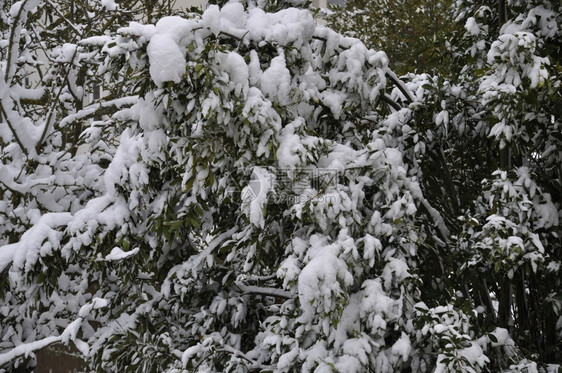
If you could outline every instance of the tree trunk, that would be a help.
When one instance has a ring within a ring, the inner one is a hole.
[[[498,325],[511,331],[511,313],[512,291],[512,284],[510,279],[506,277],[499,286],[498,303],[499,301],[498,312]]]
[[[505,0],[498,0],[498,18],[499,28],[500,28],[506,23],[507,19],[507,10],[505,2]]]

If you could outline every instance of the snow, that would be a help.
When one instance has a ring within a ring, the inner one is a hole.
[[[545,228],[549,228],[554,226],[558,226],[560,222],[559,215],[556,208],[552,202],[550,195],[544,195],[545,203],[537,203],[533,205],[533,208],[536,212],[538,218],[536,223],[537,227]]]
[[[277,276],[283,279],[283,288],[289,288],[289,284],[297,279],[301,271],[300,264],[298,260],[295,256],[291,255],[284,260],[277,271]]]
[[[45,347],[60,341],[60,337],[54,336],[50,336],[43,339],[29,343],[19,345],[10,351],[6,352],[0,354],[0,366],[1,366],[13,360],[19,356],[28,356],[34,351],[39,350]]]
[[[201,344],[197,344],[188,348],[183,352],[181,358],[183,368],[184,366],[185,368],[188,362],[191,358],[199,353],[203,350],[203,346]]]
[[[443,110],[437,114],[435,118],[435,124],[439,126],[441,125],[446,126],[449,124],[449,113],[447,110]]]
[[[101,2],[101,4],[106,10],[111,11],[117,10],[119,7],[115,2],[115,0],[100,0]]]
[[[364,349],[370,351],[370,346],[365,344],[365,339],[350,339],[350,336],[357,335],[361,329],[360,318],[360,306],[362,294],[363,293],[360,292],[350,295],[349,302],[343,311],[337,327],[334,339],[334,347],[337,349],[341,349],[347,354],[361,355],[359,359],[363,364],[367,363]]]
[[[68,43],[64,43],[58,52],[57,61],[63,63],[72,63],[77,53],[77,46],[76,44]]]
[[[257,166],[253,168],[252,179],[246,187],[242,191],[242,202],[248,206],[245,211],[248,216],[251,223],[259,227],[263,228],[265,225],[264,209],[267,202],[269,192],[273,190],[275,178],[275,176],[262,167]]]
[[[171,81],[178,84],[186,70],[186,60],[181,50],[175,42],[172,37],[166,34],[156,34],[151,39],[147,49],[147,53],[150,57],[150,74],[151,78],[158,86],[162,86],[166,82]]]
[[[80,340],[76,340],[76,336],[83,323],[83,319],[88,315],[91,310],[106,307],[108,303],[106,300],[99,298],[95,298],[90,302],[82,307],[79,313],[79,318],[70,323],[59,336],[49,336],[42,339],[27,343],[23,343],[8,351],[9,352],[0,353],[0,366],[1,366],[15,359],[20,356],[29,356],[34,352],[55,343],[60,342],[66,344],[70,341],[77,342],[77,347],[81,352],[86,354],[88,350],[88,345],[84,342]]]
[[[139,125],[146,131],[153,131],[157,129],[160,125],[161,117],[161,112],[156,110],[152,102],[155,98],[153,94],[151,93],[144,98],[139,99],[137,104],[132,108],[137,111],[132,118],[139,120]]]
[[[304,124],[301,118],[294,121],[286,125],[281,131],[279,138],[279,146],[276,153],[278,164],[281,169],[293,169],[299,165],[304,160],[303,157],[305,153],[305,149],[300,137],[295,131],[297,128]]]
[[[384,291],[379,279],[365,280],[362,286],[364,295],[361,303],[360,310],[361,319],[362,318],[366,319],[367,326],[370,328],[372,333],[378,333],[386,329],[387,321],[390,322],[400,317],[400,306],[398,302],[387,295]]]
[[[233,52],[223,53],[218,54],[217,58],[221,67],[229,76],[231,84],[235,94],[240,95],[247,96],[249,88],[249,69],[244,59],[240,54]]]
[[[290,44],[299,49],[305,41],[309,40],[314,33],[315,29],[315,24],[311,14],[305,10],[293,8],[285,9],[275,13],[266,13],[261,9],[255,8],[250,10],[246,25],[251,40],[256,40],[275,41],[284,46]]]
[[[139,252],[139,248],[138,247],[130,251],[126,252],[122,250],[122,249],[118,247],[114,247],[108,255],[104,257],[103,261],[116,261],[124,259],[134,255],[138,253]]]
[[[120,139],[120,143],[116,153],[112,161],[103,176],[105,186],[109,194],[115,194],[116,190],[116,186],[121,185],[128,179],[128,170],[132,165],[136,163],[140,153],[141,146],[140,135],[132,135],[129,129],[128,129],[123,132]]]
[[[88,356],[88,354],[90,350],[89,345],[85,342],[77,338],[76,337],[73,341],[73,342],[75,346],[78,350],[84,357]]]
[[[283,370],[291,367],[297,357],[299,352],[298,349],[293,349],[279,357],[277,365],[277,368]]]
[[[10,98],[11,88],[3,77],[0,81],[0,103],[2,110],[5,114],[4,122],[10,126],[5,130],[9,133],[1,133],[5,131],[0,128],[0,133],[4,139],[12,136],[13,135],[22,146],[21,151],[28,153],[29,156],[36,156],[36,151],[35,147],[43,132],[43,125],[37,125],[30,117],[22,117],[8,103],[13,101],[11,97]],[[4,76],[5,72],[2,64],[0,64],[0,76]]]
[[[152,245],[156,268],[170,268],[161,287],[143,286],[136,305],[123,304],[122,316],[101,326],[98,334],[83,341],[76,339],[83,320],[72,321],[58,338],[63,342],[73,341],[83,354],[96,353],[112,334],[134,329],[137,316],[157,314],[162,304],[179,317],[181,302],[211,292],[210,300],[194,299],[196,307],[187,312],[189,321],[176,326],[180,335],[192,336],[178,345],[168,334],[161,337],[185,368],[193,362],[206,371],[218,352],[225,364],[247,362],[253,370],[358,371],[368,367],[378,371],[398,370],[425,351],[439,357],[438,370],[447,371],[442,346],[424,345],[445,336],[458,335],[464,343],[452,350],[475,366],[485,366],[485,335],[473,343],[465,323],[450,304],[427,311],[435,320],[420,331],[426,338],[421,343],[411,317],[418,281],[406,281],[417,264],[416,249],[435,227],[442,237],[429,237],[440,245],[451,236],[441,215],[424,196],[417,178],[419,148],[412,153],[407,140],[446,135],[446,127],[456,125],[452,101],[442,101],[433,118],[440,133],[419,133],[411,122],[413,111],[430,92],[421,85],[438,82],[427,75],[405,85],[389,69],[385,53],[367,50],[361,43],[316,25],[306,10],[290,9],[269,15],[257,7],[245,12],[241,3],[231,1],[222,8],[211,5],[201,18],[165,17],[154,26],[135,23],[119,30],[119,37],[92,37],[77,45],[65,44],[57,52],[58,61],[72,62],[78,47],[103,45],[109,60],[114,56],[125,57],[133,70],[146,68],[157,89],[139,96],[91,105],[57,120],[60,127],[85,120],[107,104],[121,110],[104,123],[121,135],[117,150],[102,141],[102,127],[91,127],[82,135],[99,149],[79,159],[98,158],[101,148],[111,165],[101,170],[94,159],[80,177],[92,182],[67,181],[81,198],[77,206],[63,207],[73,212],[44,215],[37,209],[21,212],[31,226],[19,242],[0,249],[0,272],[8,268],[11,284],[22,285],[22,275],[43,257],[59,250],[65,260],[73,257],[73,250],[94,250],[92,257],[101,268],[140,253],[140,248],[96,247],[99,238],[131,236]],[[526,86],[539,89],[546,79],[547,60],[534,56],[540,41],[514,24],[506,26],[488,56],[494,74],[482,79],[478,99],[485,103],[516,95]],[[505,175],[496,192],[517,200],[518,214],[544,231],[559,224],[558,208],[521,168],[519,181],[511,183]],[[521,257],[536,271],[548,249],[542,233],[523,232],[512,217],[497,210],[479,229],[513,231],[492,243],[504,251],[522,251]],[[309,183],[295,193],[304,200],[275,204],[270,198],[279,196],[274,169],[309,172],[338,171],[334,182],[322,187]],[[20,166],[0,164],[0,182],[24,194],[32,183],[66,183],[67,176],[53,175],[44,163],[33,170],[40,179],[19,181]],[[170,239],[157,232],[161,220],[190,218],[194,211],[202,226]],[[110,304],[98,297],[80,308],[86,298],[73,300],[54,294],[49,301],[84,318],[93,310]],[[16,133],[26,146],[35,146],[43,127],[5,108],[8,117],[21,125]],[[413,105],[386,116],[384,111],[372,113],[387,88],[387,77],[397,86],[390,98]],[[0,91],[1,101],[38,97],[45,92],[2,85]],[[247,354],[240,352],[242,321],[254,322],[258,336]],[[518,137],[517,127],[506,118],[490,132],[510,142]],[[536,8],[534,19],[549,37],[554,27],[548,10]],[[227,209],[216,187],[231,182],[243,187],[241,195],[229,196]],[[167,86],[185,82],[203,84],[203,89],[182,93]],[[69,272],[58,278],[59,290],[66,291],[76,285]],[[473,17],[466,22],[467,32],[476,35],[486,31]],[[46,339],[10,352],[12,357],[54,340]],[[249,320],[255,298],[266,321]],[[505,329],[496,329],[497,345],[512,343]],[[224,166],[246,176],[233,181],[224,176]],[[203,78],[211,77],[211,86],[195,77],[203,60]],[[110,0],[99,0],[108,11],[118,6]],[[23,159],[22,150],[11,144],[11,154]],[[467,93],[457,86],[453,95],[460,100]],[[550,262],[546,268],[555,272],[561,264]],[[11,131],[2,126],[2,138],[12,137]],[[137,277],[147,280],[154,274],[142,272]],[[362,117],[373,124],[362,128]],[[210,40],[221,47],[208,49]],[[0,201],[1,210],[11,206]],[[166,263],[168,257],[181,262]],[[56,197],[65,194],[54,188]],[[359,138],[355,130],[367,133]],[[105,351],[108,364],[111,352]]]
[[[476,21],[474,17],[469,17],[466,22],[465,27],[468,32],[473,35],[477,35],[479,34],[481,30],[480,27]]]
[[[61,119],[59,125],[61,128],[67,126],[67,125],[76,121],[87,117],[93,114],[100,108],[109,108],[113,106],[118,107],[129,106],[134,104],[138,102],[138,96],[131,96],[127,97],[123,97],[112,100],[108,100],[98,103],[94,103],[87,106],[83,109],[76,112],[68,115]]]
[[[501,346],[505,345],[511,342],[512,343],[511,339],[507,330],[508,329],[498,327],[490,334],[493,334],[497,341],[497,342],[492,341],[491,343],[492,347]]]
[[[191,31],[192,24],[188,20],[175,16],[161,18],[157,23],[154,32],[151,36],[147,48],[147,53],[150,58],[150,74],[152,79],[158,86],[162,86],[167,82],[179,83],[186,71],[186,63],[185,52],[179,45],[180,40]],[[121,31],[126,32],[123,28]]]
[[[80,40],[80,45],[102,46],[111,41],[112,40],[111,36],[107,35],[97,35],[99,36],[94,36],[86,38]]]
[[[287,105],[291,103],[290,93],[291,89],[291,76],[289,71],[286,66],[285,56],[282,54],[272,59],[269,67],[263,73],[260,79],[260,87],[265,96],[272,101],[277,101],[283,105]]]
[[[342,92],[340,92],[329,90],[324,90],[321,95],[323,103],[328,107],[329,107],[333,114],[335,119],[339,119],[341,115],[343,108],[343,104],[346,97]]]
[[[93,310],[107,307],[110,303],[105,299],[97,297],[96,297],[92,299],[92,301],[88,303],[81,307],[79,313],[78,312],[79,317],[84,318]]]
[[[511,21],[502,26],[501,32],[505,34],[515,34],[529,29],[538,23],[539,35],[546,39],[555,38],[558,32],[558,24],[556,21],[557,14],[553,10],[547,9],[542,5],[531,8],[526,15],[520,13],[515,22]]]
[[[400,283],[405,279],[410,276],[408,269],[408,265],[402,260],[392,257],[387,259],[388,261],[384,268],[383,272],[381,276],[384,281],[384,286],[389,290],[393,281]]]
[[[376,254],[380,254],[382,247],[380,240],[374,237],[367,233],[364,238],[364,248],[363,259],[367,261],[370,268],[374,265]]]
[[[34,89],[22,87],[22,86],[18,84],[11,87],[12,94],[20,99],[36,100],[40,100],[46,93],[45,87],[36,88]]]
[[[13,268],[12,272],[15,276],[15,272],[22,269],[26,272],[30,270],[36,262],[39,257],[39,252],[43,246],[48,244],[55,248],[60,246],[59,240],[60,234],[54,229],[67,224],[72,220],[72,215],[68,213],[48,213],[41,216],[37,222],[27,231],[22,236],[19,242],[4,246],[0,252],[0,271],[2,271],[11,264]]]
[[[339,296],[343,291],[341,285],[350,286],[353,282],[353,277],[344,261],[337,257],[340,250],[339,246],[335,244],[329,244],[327,238],[319,235],[315,235],[310,238],[310,246],[307,252],[307,256],[311,259],[304,267],[299,275],[298,286],[298,294],[301,305],[303,309],[303,317],[310,317],[316,313],[328,312],[334,305],[335,298]]]
[[[330,150],[328,154],[324,155],[319,159],[318,163],[318,167],[328,170],[332,170],[337,171],[342,173],[345,172],[346,166],[351,164],[359,158],[360,154],[357,150],[356,152],[351,146],[340,144],[335,144]]]
[[[409,358],[412,347],[409,338],[403,331],[400,338],[392,345],[391,349],[392,355],[399,357],[402,361],[406,362]]]
[[[242,31],[245,27],[248,16],[241,3],[230,3],[223,6],[221,10],[217,5],[210,5],[204,13],[202,17],[202,20],[205,25],[214,35],[218,35],[222,32],[228,33],[237,37],[242,38],[244,34]]]
[[[194,37],[192,29],[205,29],[216,35],[224,33],[246,40],[270,40],[285,45],[291,43],[298,47],[313,34],[315,28],[314,21],[310,13],[304,10],[288,9],[273,14],[264,12],[260,8],[255,8],[246,13],[241,3],[228,3],[221,9],[215,5],[209,6],[202,16],[199,26],[196,21],[183,19],[179,17],[165,17],[158,21],[155,27],[146,26],[133,22],[127,27],[119,29],[118,33],[143,36],[150,39],[147,49],[150,60],[150,73],[152,80],[159,86],[163,86],[167,82],[179,83],[186,71],[186,43]],[[287,96],[290,86],[290,75],[285,66],[285,58],[280,54],[272,60],[271,64],[262,77],[262,88],[265,94],[277,98],[281,98],[281,102],[289,103]],[[240,84],[237,90],[243,90],[246,86],[246,66],[239,54],[230,52],[223,64],[236,86]],[[100,40],[93,39],[86,42],[99,44]]]

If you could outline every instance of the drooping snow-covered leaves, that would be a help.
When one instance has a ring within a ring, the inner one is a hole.
[[[546,301],[528,301],[525,285],[539,278],[555,282],[560,263],[556,247],[560,207],[555,184],[545,183],[542,174],[556,175],[557,134],[531,136],[533,126],[515,121],[513,110],[537,109],[540,132],[558,125],[556,117],[544,120],[553,107],[541,104],[554,93],[553,71],[543,58],[541,42],[554,36],[538,34],[526,17],[501,32],[506,37],[486,41],[471,58],[483,59],[466,68],[458,81],[412,74],[404,84],[388,68],[388,56],[316,24],[310,11],[271,4],[272,13],[257,4],[228,3],[221,8],[212,5],[201,15],[163,17],[153,24],[132,22],[114,31],[56,47],[62,70],[87,65],[112,93],[96,105],[72,110],[72,97],[66,94],[59,128],[94,117],[81,136],[90,148],[84,156],[59,143],[66,130],[54,130],[43,152],[57,161],[54,172],[37,165],[29,184],[57,172],[75,177],[77,186],[42,189],[56,197],[42,207],[11,208],[23,202],[11,198],[17,169],[9,169],[5,194],[13,221],[26,216],[27,224],[5,224],[12,238],[1,248],[0,265],[8,275],[2,284],[7,323],[1,330],[6,348],[60,334],[91,297],[107,300],[108,304],[84,317],[79,345],[92,369],[195,372],[254,371],[476,371],[532,366],[515,344],[535,340],[532,318],[520,329],[513,330],[510,309],[537,311],[540,304],[555,315],[544,322],[555,321],[560,309],[556,291],[544,284],[533,287]],[[495,155],[500,141],[489,131],[502,121],[522,129],[507,141],[517,164],[510,171]],[[465,24],[467,33],[475,37],[488,36],[483,9]],[[515,93],[492,100],[494,83],[514,85],[516,72],[522,79]],[[25,159],[12,134],[7,131],[7,153]],[[35,330],[20,314],[34,315]],[[487,68],[475,80],[468,75],[478,68]],[[106,1],[102,11],[117,11]],[[516,49],[511,42],[529,42]],[[485,143],[487,154],[477,151]]]

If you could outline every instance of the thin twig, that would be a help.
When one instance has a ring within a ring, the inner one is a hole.
[[[45,139],[49,128],[52,117],[55,111],[55,107],[65,86],[62,84],[55,98],[50,110],[46,121],[44,127],[42,134],[39,140],[35,146],[36,149],[40,146]],[[75,49],[64,78],[65,81],[67,79],[71,71],[73,62],[78,50],[78,46]]]
[[[79,29],[63,14],[62,13],[55,4],[53,4],[51,0],[47,0],[47,2],[64,21],[77,33],[82,39],[83,35]]]

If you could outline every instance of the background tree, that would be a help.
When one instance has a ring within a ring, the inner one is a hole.
[[[377,50],[382,50],[387,53],[391,67],[399,74],[403,74],[415,72],[422,73],[433,73],[448,74],[451,61],[448,42],[452,33],[456,31],[456,26],[451,9],[452,0],[420,0],[410,1],[402,0],[398,1],[378,0],[373,1],[355,0],[349,0],[340,5],[330,5],[326,18],[329,26],[340,33],[358,38],[368,47]]]
[[[483,183],[483,197],[477,205],[476,213],[479,219],[486,218],[487,223],[469,235],[471,239],[476,238],[475,246],[484,251],[475,253],[476,268],[485,263],[486,270],[494,273],[493,280],[497,285],[495,292],[499,301],[497,323],[508,328],[525,353],[544,361],[558,361],[562,356],[560,335],[560,267],[556,264],[561,261],[560,227],[559,223],[562,191],[560,108],[560,3],[545,1],[499,1],[486,5],[458,3],[459,19],[466,20],[469,59],[483,67],[482,76],[476,75],[479,89],[474,94],[480,106],[487,114],[488,136],[493,142],[497,161],[490,164],[503,171],[495,171],[495,182]],[[478,58],[483,45],[487,52],[485,60]],[[503,253],[497,256],[498,248]],[[489,259],[481,261],[487,254]]]
[[[465,34],[452,42],[456,51],[455,66],[458,76],[451,80],[423,75],[412,78],[410,86],[429,106],[419,105],[415,111],[417,118],[412,126],[425,135],[422,141],[428,151],[422,157],[422,189],[429,200],[443,215],[450,231],[453,245],[434,251],[435,272],[423,282],[427,284],[434,282],[434,273],[441,273],[440,280],[431,287],[455,288],[473,308],[480,307],[481,312],[474,325],[483,330],[495,326],[507,328],[520,350],[507,356],[519,356],[511,362],[520,361],[517,369],[531,369],[532,364],[524,358],[553,362],[560,360],[560,233],[560,126],[559,95],[560,77],[560,14],[559,3],[541,2],[500,2],[479,4],[458,1],[455,7],[458,21],[465,25]],[[503,369],[511,363],[492,359],[492,370]],[[463,216],[464,226],[459,225],[458,216]]]

